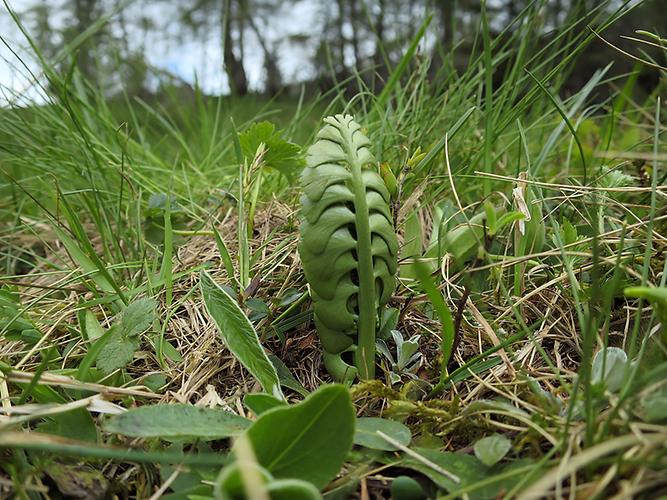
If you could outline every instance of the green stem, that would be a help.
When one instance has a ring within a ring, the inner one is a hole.
[[[355,223],[357,235],[357,244],[359,287],[358,299],[359,317],[357,326],[358,330],[358,346],[355,362],[361,379],[373,379],[375,370],[375,338],[376,316],[374,271],[371,244],[371,237],[368,208],[366,198],[367,194],[362,175],[362,167],[358,157],[357,151],[352,149],[353,145],[352,135],[346,130],[346,146],[349,158],[353,159],[351,166],[353,181],[356,213],[355,218]]]

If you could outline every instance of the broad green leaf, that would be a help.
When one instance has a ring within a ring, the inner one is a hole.
[[[142,298],[128,305],[122,312],[120,324],[123,334],[129,337],[135,336],[145,331],[149,328],[156,317],[156,303],[154,299],[150,298]]]
[[[398,449],[376,433],[380,431],[405,446],[409,445],[412,437],[410,429],[403,424],[396,421],[387,419],[370,417],[362,417],[356,419],[356,428],[354,438],[354,444],[378,450],[394,451]]]
[[[167,379],[165,375],[161,373],[155,373],[147,376],[142,380],[142,384],[149,388],[152,392],[157,392],[167,384]]]
[[[257,379],[266,392],[280,399],[284,399],[280,386],[280,382],[275,369],[266,354],[252,325],[237,303],[223,288],[216,284],[207,272],[202,271],[200,275],[200,285],[204,301],[209,312],[216,324],[220,335],[228,348],[248,371]]]
[[[496,434],[482,438],[474,444],[474,452],[476,457],[483,463],[488,466],[493,466],[505,457],[512,447],[511,441],[502,435]]]
[[[426,499],[426,495],[421,485],[414,479],[408,476],[398,476],[392,481],[391,490],[391,496],[392,500],[419,500]]]
[[[97,355],[96,361],[96,365],[103,373],[108,374],[118,369],[122,368],[132,361],[134,354],[139,349],[139,342],[137,337],[126,337],[120,329],[112,329],[106,334],[110,336],[108,340],[99,338],[98,343],[102,340],[106,341]]]
[[[407,457],[400,462],[400,466],[418,471],[426,476],[437,485],[441,488],[447,491],[452,491],[458,488],[466,479],[475,477],[481,479],[486,475],[486,468],[478,459],[473,456],[464,454],[449,452],[444,452],[423,448],[414,448],[414,451],[447,472],[458,478],[459,482],[456,482],[453,477],[444,474],[427,465],[413,457]]]
[[[258,416],[267,411],[278,406],[283,406],[287,403],[283,400],[278,399],[268,394],[262,393],[252,393],[246,395],[243,400],[244,405],[256,415]]]
[[[485,500],[497,497],[507,491],[524,478],[526,474],[506,474],[510,471],[526,466],[526,461],[518,461],[507,465],[490,468],[481,463],[476,457],[458,453],[444,452],[423,448],[413,448],[417,453],[432,463],[457,477],[458,482],[420,461],[415,458],[409,457],[402,460],[399,465],[419,472],[426,476],[439,487],[449,492],[455,492],[459,490],[483,482],[487,482],[483,487],[472,489],[468,494],[468,498],[472,500]],[[499,479],[495,481],[490,481],[495,475]]]
[[[300,403],[287,407],[277,407],[262,414],[245,433],[254,449],[257,462],[278,479],[285,478],[299,479],[310,482],[320,489],[330,482],[338,473],[352,446],[355,423],[355,414],[347,388],[341,385],[323,386]]]
[[[47,420],[37,425],[37,429],[42,432],[68,438],[94,443],[97,441],[97,429],[94,421],[89,411],[83,407],[75,410],[57,414],[47,418]]]
[[[146,438],[157,437],[167,440],[190,440],[194,439],[211,440],[226,438],[241,434],[250,424],[249,420],[235,414],[218,409],[204,408],[186,404],[156,404],[132,409],[108,419],[103,426],[105,431],[133,437],[141,437]]]

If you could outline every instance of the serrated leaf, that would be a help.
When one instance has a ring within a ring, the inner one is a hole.
[[[292,478],[308,481],[320,490],[337,475],[352,446],[355,424],[355,413],[347,387],[341,385],[323,386],[296,405],[276,408],[263,413],[245,433],[253,447],[257,462],[278,479]]]
[[[139,340],[135,337],[128,337],[123,334],[122,330],[118,329],[114,329],[107,332],[111,337],[103,346],[96,358],[96,365],[103,373],[108,374],[118,369],[122,368],[132,361],[134,354],[139,349]]]
[[[191,440],[195,439],[210,440],[226,438],[241,434],[250,424],[249,420],[240,416],[220,409],[204,408],[186,404],[156,404],[132,409],[108,419],[103,426],[105,431],[132,437],[152,438],[157,437],[167,440]]]
[[[410,444],[412,437],[410,429],[402,423],[393,420],[371,417],[362,417],[356,419],[356,426],[354,438],[354,444],[377,450],[394,451],[399,449],[391,444],[379,435],[377,431],[380,431],[406,447]]]
[[[216,324],[220,335],[228,348],[248,371],[257,379],[266,392],[280,399],[284,399],[280,386],[280,381],[276,370],[269,360],[261,344],[254,328],[235,300],[221,287],[216,284],[207,272],[202,271],[200,275],[200,285],[203,298],[210,315]]]
[[[150,327],[156,316],[156,303],[154,299],[150,298],[142,298],[128,305],[123,311],[121,317],[120,326],[123,334],[129,337],[135,336],[145,331]]]
[[[482,438],[474,444],[474,452],[476,457],[483,463],[488,466],[493,466],[505,457],[512,447],[511,441],[502,435],[496,434]]]
[[[283,139],[279,131],[276,131],[275,125],[266,121],[252,124],[245,132],[239,134],[239,142],[243,153],[246,158],[253,159],[260,144],[264,144],[266,148],[264,154],[263,161],[264,165],[275,169],[288,177],[292,177],[302,167],[302,161],[300,155],[300,147]]]

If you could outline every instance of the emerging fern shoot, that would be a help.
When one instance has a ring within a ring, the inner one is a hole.
[[[374,160],[369,148],[370,142],[351,115],[338,115],[325,118],[325,125],[318,133],[316,142],[309,148],[306,160],[307,165],[300,177],[303,185],[301,232],[299,249],[305,274],[310,287],[316,325],[323,347],[325,365],[333,377],[339,380],[349,380],[357,374],[364,379],[373,378],[375,365],[375,336],[380,310],[388,302],[396,286],[395,275],[397,267],[397,240],[389,207],[390,195],[382,179],[374,166]],[[355,367],[350,366],[340,357],[345,352],[352,353]]]

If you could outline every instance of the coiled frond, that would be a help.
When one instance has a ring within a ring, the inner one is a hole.
[[[330,372],[337,378],[348,378],[351,374],[348,366],[343,365],[339,355],[345,351],[353,351],[356,365],[362,378],[374,377],[375,335],[379,309],[387,303],[395,289],[397,242],[389,206],[390,196],[382,179],[373,165],[374,160],[369,148],[370,142],[350,115],[337,115],[325,118],[325,125],[318,134],[316,143],[309,148],[304,171],[301,178],[303,187],[300,253],[306,277],[310,285],[315,321],[325,354],[325,361]]]

